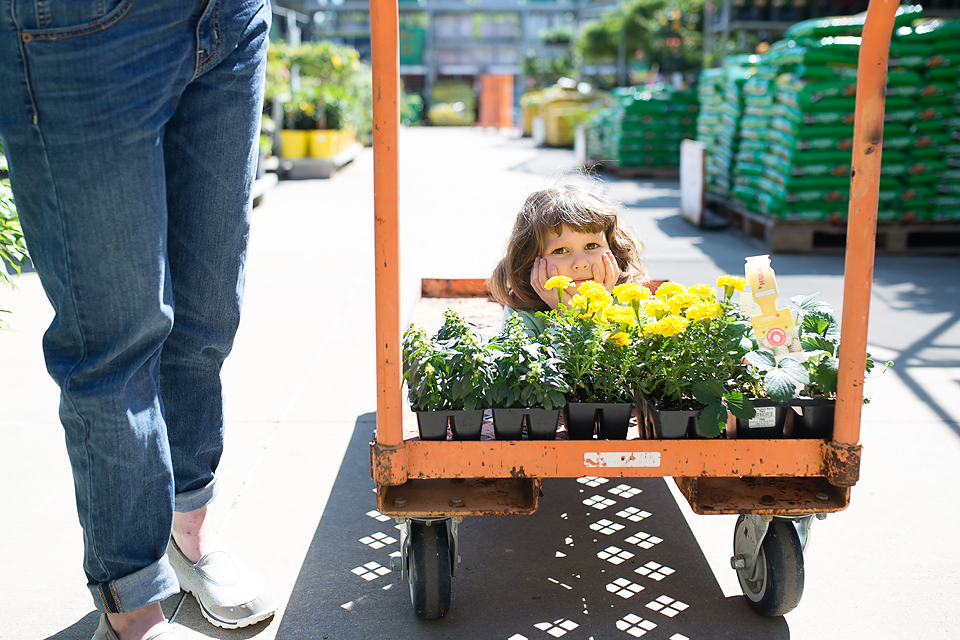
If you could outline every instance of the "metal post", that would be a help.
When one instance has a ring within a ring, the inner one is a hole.
[[[853,151],[851,174],[851,197],[849,207],[841,329],[840,362],[834,442],[839,445],[856,446],[859,441],[868,322],[875,253],[877,213],[889,45],[899,2],[895,0],[870,0],[863,30],[859,55]]]
[[[377,444],[384,446],[398,446],[402,444],[402,395],[400,327],[400,309],[398,185],[399,85],[399,21],[397,0],[370,0],[372,39],[374,188],[375,274],[377,360]]]

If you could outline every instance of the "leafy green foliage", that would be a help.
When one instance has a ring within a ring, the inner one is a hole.
[[[6,268],[8,264],[12,266],[18,274],[27,258],[27,250],[12,193],[10,189],[9,179],[2,177],[0,181],[0,281],[13,285]],[[0,144],[0,157],[3,152],[3,148]]]
[[[500,334],[490,341],[489,346],[495,369],[495,373],[488,392],[489,406],[499,408],[526,408],[541,407],[547,409],[560,409],[566,402],[565,394],[569,388],[559,367],[560,361],[553,348],[532,340],[524,330],[523,322],[519,315],[514,314],[508,317]]]
[[[827,303],[815,300],[816,294],[791,297],[791,306],[798,312],[795,321],[803,350],[798,358],[787,356],[777,361],[773,354],[765,351],[754,351],[746,355],[746,361],[762,375],[762,393],[776,402],[786,402],[800,394],[817,398],[832,398],[836,396],[839,364],[840,328],[834,316],[834,308]],[[867,353],[866,372],[873,371],[876,362]],[[891,361],[886,366],[893,366]]]
[[[412,404],[416,410],[463,409],[469,411],[482,408],[491,384],[494,368],[490,352],[476,331],[476,327],[451,308],[444,312],[445,321],[435,336],[431,337],[423,330],[412,326],[404,333],[402,349],[404,376],[408,383]]]
[[[694,322],[680,334],[668,337],[657,335],[639,335],[633,344],[634,360],[632,376],[642,394],[656,401],[658,407],[664,409],[679,409],[696,408],[703,403],[694,392],[695,386],[707,384],[716,390],[718,384],[725,389],[740,389],[747,385],[746,371],[739,365],[741,359],[753,345],[746,337],[748,329],[735,314],[732,303],[721,303],[725,311],[723,315],[708,322]],[[720,398],[725,393],[715,393]]]
[[[747,420],[755,417],[756,411],[749,399],[738,389],[727,390],[719,380],[697,381],[693,386],[693,392],[697,400],[705,406],[699,414],[698,423],[700,432],[707,437],[715,437],[721,435],[725,428],[728,410],[737,418]]]
[[[621,41],[625,41],[626,50],[631,58],[638,50],[651,65],[655,64],[663,71],[696,71],[700,69],[702,50],[702,11],[703,3],[698,0],[629,0],[602,15],[598,20],[587,23],[581,30],[575,49],[585,62],[608,62],[617,58]]]
[[[330,42],[314,42],[297,45],[272,42],[268,53],[266,99],[284,99],[284,126],[289,129],[342,129],[352,126],[363,136],[372,130],[372,75],[369,66],[360,62],[359,53],[351,47]]]
[[[577,310],[572,307],[562,307],[543,316],[548,326],[541,339],[555,349],[570,389],[569,399],[584,402],[633,402],[628,377],[631,366],[630,352],[611,340],[608,329],[598,323],[581,318]]]

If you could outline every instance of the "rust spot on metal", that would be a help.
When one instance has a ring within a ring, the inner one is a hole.
[[[862,445],[829,442],[825,445],[824,454],[825,475],[832,485],[840,487],[852,487],[858,482]]]
[[[864,152],[865,155],[869,155],[875,152],[876,149],[875,146],[868,146]]]
[[[515,467],[511,468],[510,473],[511,477],[516,478],[520,478],[527,477],[523,466]]]

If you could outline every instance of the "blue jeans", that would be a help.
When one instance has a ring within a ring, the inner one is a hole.
[[[84,567],[97,609],[108,612],[132,611],[180,592],[178,582],[165,554],[174,512],[191,512],[208,504],[215,496],[215,473],[222,451],[224,417],[220,371],[238,327],[249,226],[250,194],[256,167],[266,53],[271,12],[268,0],[0,0],[0,135],[8,158],[12,187],[30,254],[56,315],[42,342],[48,370],[61,389],[60,414],[74,477],[77,508],[84,535]]]

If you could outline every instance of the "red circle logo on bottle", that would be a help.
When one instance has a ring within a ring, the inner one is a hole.
[[[770,345],[776,347],[783,346],[787,340],[787,335],[785,331],[777,326],[769,330],[766,335],[766,339]]]

